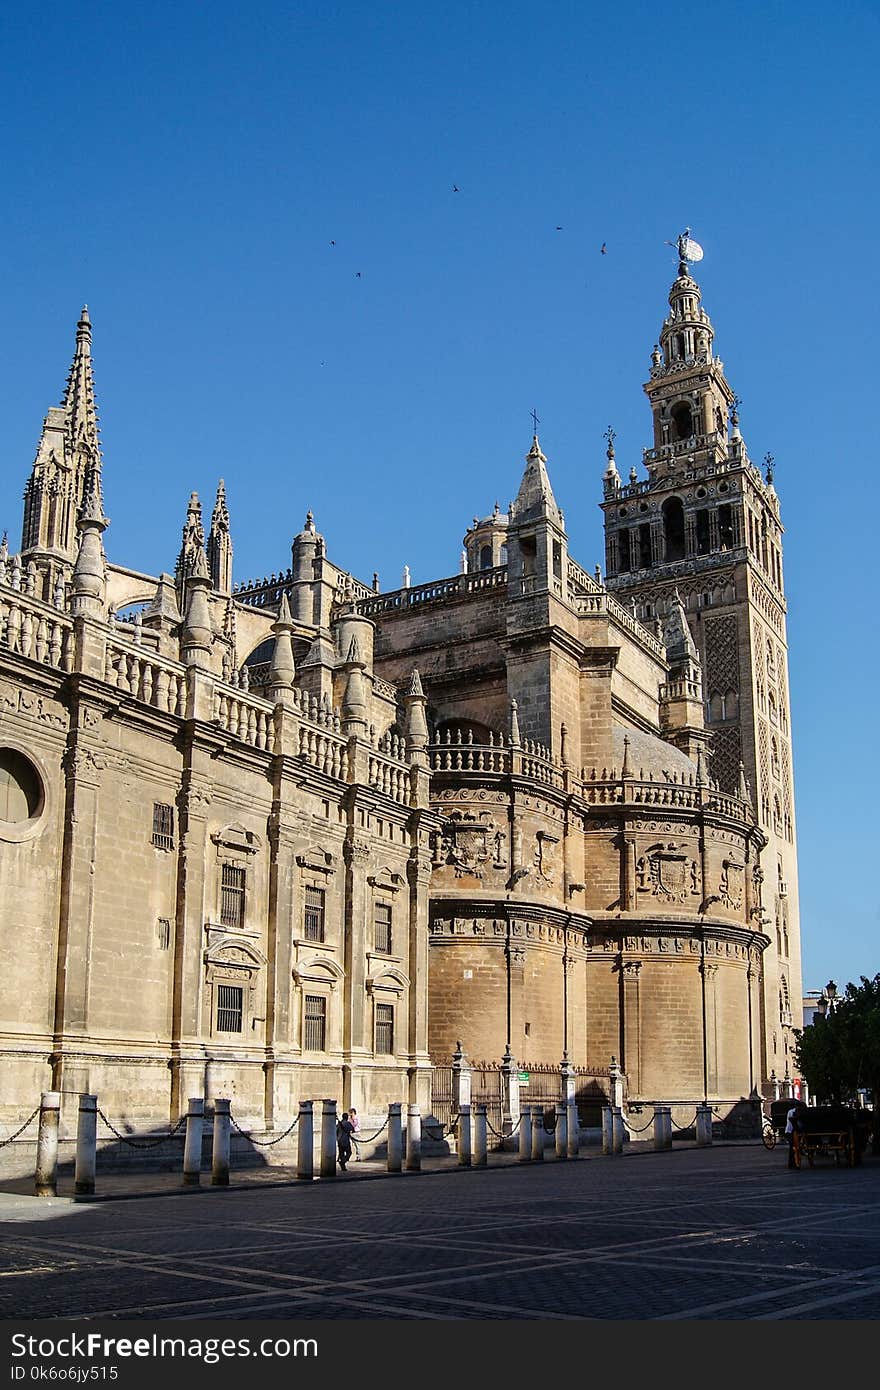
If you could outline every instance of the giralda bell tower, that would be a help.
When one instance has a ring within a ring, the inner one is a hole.
[[[780,504],[773,483],[772,458],[767,454],[763,473],[750,459],[739,428],[737,401],[714,349],[714,331],[688,264],[703,257],[688,228],[678,240],[679,266],[645,389],[653,414],[653,446],[644,450],[645,481],[632,469],[625,483],[618,472],[610,430],[604,496],[607,585],[649,626],[659,625],[676,590],[682,599],[702,663],[707,727],[711,733],[710,778],[731,794],[746,788],[768,842],[762,857],[763,909],[757,909],[755,927],[771,938],[763,956],[764,1080],[794,1074],[792,1027],[800,1026],[801,976],[796,847]]]

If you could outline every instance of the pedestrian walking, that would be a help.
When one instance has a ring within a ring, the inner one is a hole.
[[[351,1157],[352,1148],[351,1139],[353,1128],[348,1112],[343,1112],[337,1123],[336,1132],[338,1156],[338,1164],[341,1170],[345,1173],[347,1164]]]
[[[361,1126],[359,1117],[355,1108],[353,1106],[349,1111],[349,1119],[352,1125],[352,1139],[353,1151],[352,1155],[355,1162],[360,1158],[358,1146],[358,1138]]]
[[[801,1102],[794,1101],[786,1114],[785,1135],[788,1147],[788,1168],[794,1168],[799,1167],[799,1163],[795,1161],[798,1136],[803,1132],[804,1127],[801,1112]]]

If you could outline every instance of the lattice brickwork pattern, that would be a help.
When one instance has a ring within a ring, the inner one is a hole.
[[[739,766],[741,759],[741,747],[740,732],[737,726],[713,729],[710,763],[710,770],[713,780],[717,781],[721,789],[728,794],[736,795],[739,787]]]
[[[739,693],[740,687],[739,674],[737,618],[731,614],[716,618],[706,619],[705,624],[706,663],[705,690],[708,697],[715,691],[722,695],[730,689]]]

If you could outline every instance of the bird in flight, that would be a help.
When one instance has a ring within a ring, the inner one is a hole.
[[[355,274],[356,278],[362,278],[361,272],[356,272]]]
[[[558,224],[555,229],[558,231],[560,231],[563,229],[562,226],[558,226]]]
[[[604,241],[600,249],[600,253],[604,255],[607,254],[606,245]]]
[[[452,192],[456,192],[460,191],[459,187],[453,183],[452,188]]]

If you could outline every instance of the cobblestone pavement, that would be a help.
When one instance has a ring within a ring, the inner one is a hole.
[[[785,1150],[768,1153],[758,1144],[656,1152],[636,1146],[622,1157],[584,1156],[577,1162],[495,1163],[481,1171],[437,1163],[418,1174],[386,1175],[377,1164],[335,1181],[280,1185],[265,1178],[238,1186],[171,1192],[171,1176],[156,1175],[145,1200],[85,1203],[0,1192],[4,1272],[0,1280],[0,1317],[14,1318],[213,1319],[521,1319],[756,1320],[877,1319],[880,1313],[880,1157],[848,1170],[826,1162],[800,1172],[787,1170]],[[133,1179],[117,1179],[118,1195]]]

